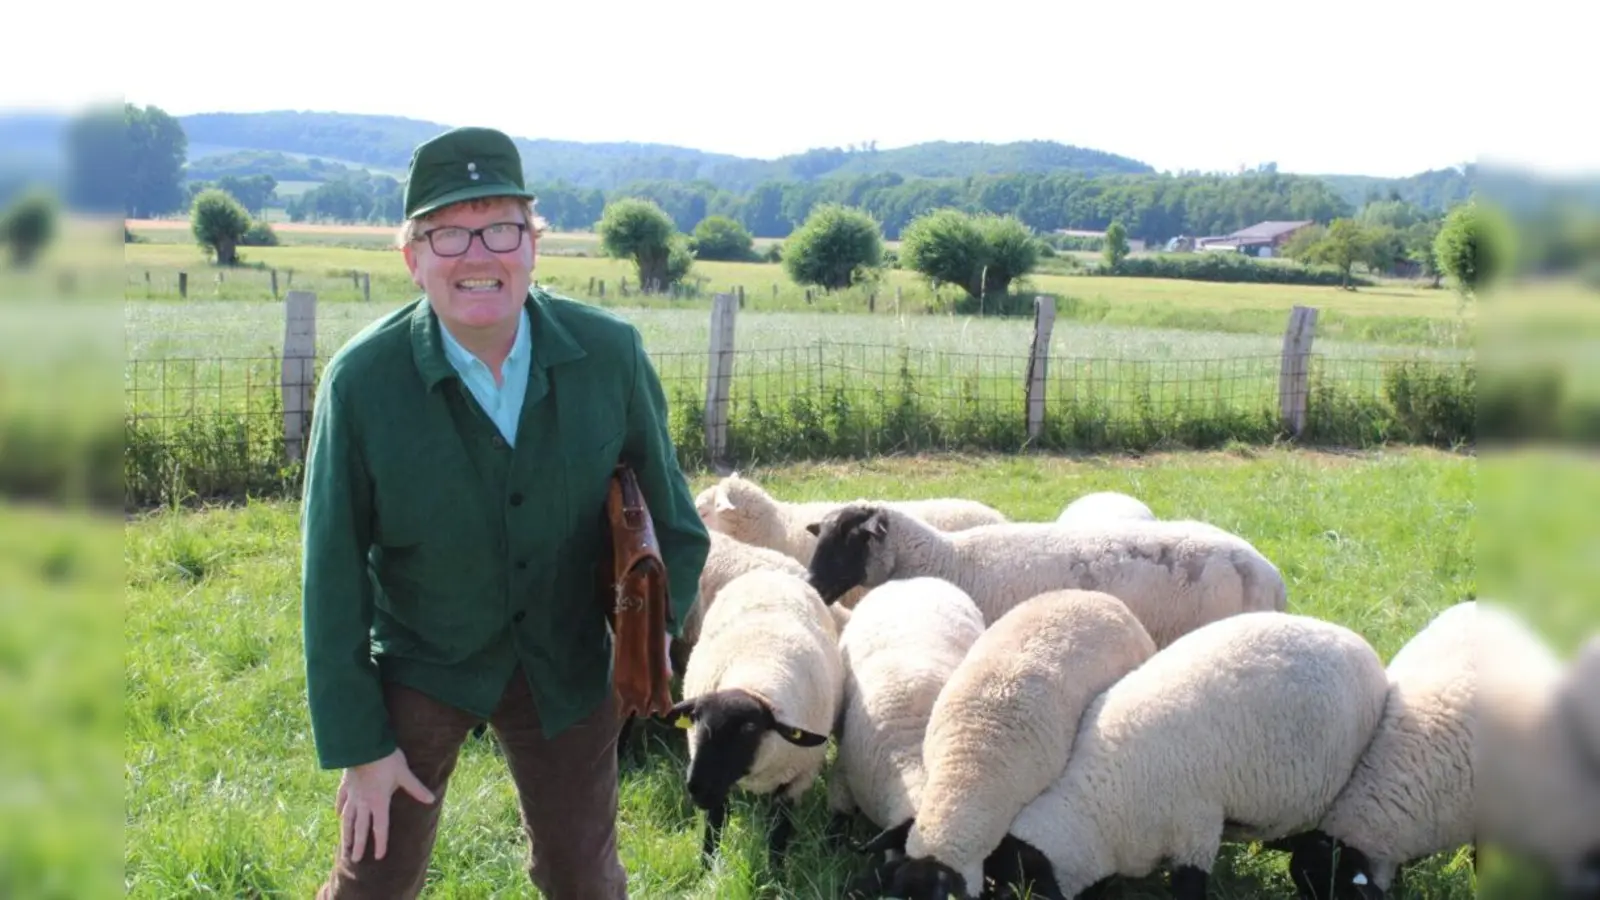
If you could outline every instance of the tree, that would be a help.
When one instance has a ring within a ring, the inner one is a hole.
[[[743,261],[752,258],[753,238],[741,223],[725,216],[711,216],[698,223],[693,232],[695,258],[713,260]]]
[[[1106,231],[1106,236],[1103,248],[1103,255],[1107,269],[1114,271],[1120,263],[1129,254],[1129,247],[1125,226],[1119,221],[1112,221]]]
[[[664,289],[686,276],[692,264],[693,257],[672,219],[653,201],[628,196],[606,206],[598,226],[603,252],[612,257],[633,260],[641,287],[646,291]]]
[[[182,169],[187,157],[187,136],[176,119],[155,106],[139,107],[132,104],[124,104],[126,154],[125,158],[126,190],[126,215],[135,219],[182,209],[184,200]]]
[[[1370,235],[1354,219],[1342,218],[1332,221],[1322,238],[1307,249],[1305,261],[1313,263],[1325,263],[1335,266],[1342,273],[1342,287],[1348,290],[1354,289],[1350,282],[1352,268],[1356,262],[1366,263],[1371,260],[1373,249]]]
[[[1511,246],[1509,229],[1498,210],[1479,204],[1475,199],[1453,207],[1446,216],[1434,243],[1434,252],[1439,269],[1454,281],[1457,289],[1463,296],[1474,296],[1502,275],[1509,267]]]
[[[1414,223],[1403,234],[1406,257],[1419,265],[1424,276],[1432,280],[1432,288],[1439,288],[1442,274],[1434,250],[1434,243],[1440,230],[1441,219],[1428,219]]]
[[[989,214],[971,215],[953,208],[942,208],[919,216],[904,229],[901,236],[901,260],[904,265],[931,279],[960,285],[974,299],[1008,292],[1011,282],[1034,270],[1040,255],[1040,244],[1027,227],[1014,217]]]
[[[191,229],[201,247],[214,255],[217,263],[223,265],[237,264],[237,248],[252,226],[251,216],[236,199],[220,189],[207,189],[196,196],[191,213]]]
[[[7,246],[12,267],[20,269],[30,267],[38,255],[55,236],[58,216],[57,206],[53,195],[41,189],[36,189],[22,196],[0,216],[0,241]]]
[[[831,289],[848,287],[864,274],[864,270],[877,267],[882,262],[883,240],[880,224],[863,210],[833,203],[815,206],[804,222],[785,242],[782,263],[792,279],[801,284],[812,284]]]

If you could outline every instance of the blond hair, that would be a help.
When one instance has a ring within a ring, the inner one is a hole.
[[[491,204],[510,199],[515,201],[522,211],[524,222],[529,226],[532,238],[536,238],[548,230],[548,222],[536,213],[536,201],[527,198],[499,197],[477,198],[447,205],[416,218],[405,220],[396,236],[396,249],[402,249],[420,237],[423,226],[445,210],[463,206],[475,210],[480,210]]]

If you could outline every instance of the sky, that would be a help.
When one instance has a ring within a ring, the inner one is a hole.
[[[403,16],[398,7],[285,0],[264,6],[224,7],[185,1],[111,7],[89,18],[79,3],[9,12],[0,62],[0,112],[38,107],[71,110],[108,98],[158,106],[173,114],[291,109],[398,115],[456,125],[490,125],[524,138],[665,143],[759,158],[874,141],[881,150],[926,141],[1050,140],[1127,155],[1163,170],[1231,171],[1273,161],[1281,171],[1399,176],[1476,161],[1556,174],[1600,174],[1600,130],[1580,103],[1595,83],[1589,41],[1600,23],[1600,4],[1555,0],[1484,4],[1470,15],[1467,0],[1343,0],[1339,3],[1017,2],[951,3],[946,16],[928,15],[928,0],[820,0],[783,6],[724,0],[670,4],[651,2],[456,4],[427,0]],[[290,48],[305,48],[312,63],[297,67],[285,61]],[[15,35],[41,32],[49,40],[19,41]],[[215,48],[207,58],[188,48]]]

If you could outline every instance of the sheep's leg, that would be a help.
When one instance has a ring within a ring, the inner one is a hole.
[[[852,824],[852,814],[836,811],[831,816],[825,828],[824,837],[826,844],[837,850],[841,850],[846,847]]]
[[[706,819],[703,833],[702,854],[702,861],[704,865],[709,866],[719,844],[727,813],[727,800],[723,799],[706,810]]]
[[[773,872],[777,872],[782,866],[794,829],[794,815],[797,803],[784,790],[773,795],[773,816],[768,838],[769,852],[769,866]]]
[[[1206,896],[1208,876],[1204,870],[1190,865],[1182,865],[1174,868],[1171,877],[1171,890],[1175,900],[1205,900]]]

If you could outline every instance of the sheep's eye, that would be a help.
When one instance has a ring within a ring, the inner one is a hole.
[[[742,725],[742,731],[748,734],[757,732],[759,728],[758,724],[754,722],[747,722]]]

